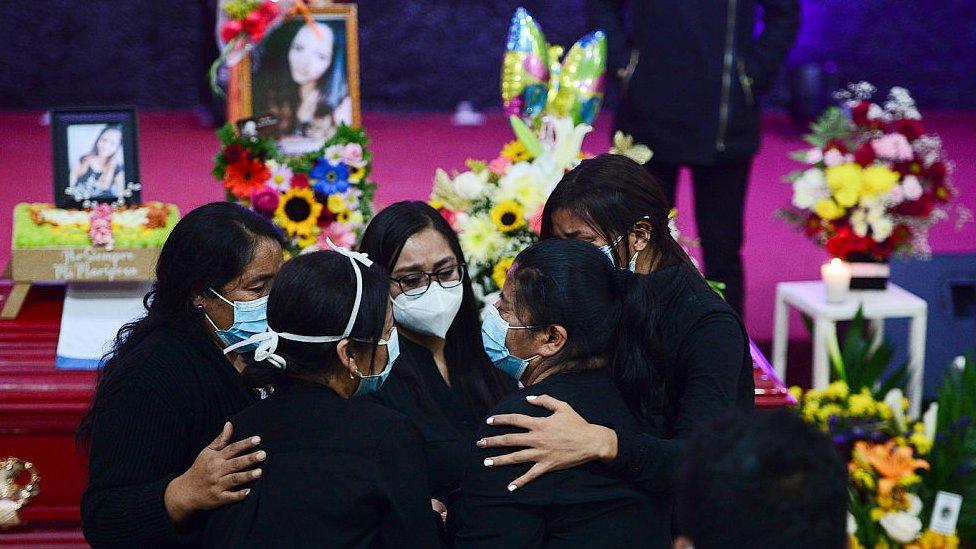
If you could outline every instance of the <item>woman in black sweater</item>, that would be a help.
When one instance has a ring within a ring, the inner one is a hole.
[[[283,258],[279,238],[270,221],[230,203],[211,203],[190,212],[176,226],[160,252],[153,289],[145,298],[147,316],[122,327],[102,372],[91,407],[79,426],[78,438],[89,451],[89,480],[81,504],[83,532],[94,547],[197,546],[204,511],[245,497],[247,491],[237,488],[256,473],[245,471],[265,458],[265,451],[255,451],[258,440],[237,429],[241,442],[228,444],[234,428],[226,420],[255,401],[257,395],[246,389],[240,379],[237,353],[227,356],[220,350],[266,327],[264,302]]]
[[[234,417],[237,428],[258,434],[270,456],[245,501],[215,511],[203,537],[206,547],[438,547],[437,516],[431,510],[421,438],[407,418],[364,397],[381,388],[394,366],[399,342],[391,313],[385,272],[361,254],[338,249],[299,256],[282,267],[270,295],[268,310],[269,330],[248,340],[259,344],[254,356],[259,362],[248,369],[269,374],[275,390],[271,396]]]
[[[648,322],[642,327],[644,336],[653,344],[664,383],[663,410],[653,421],[662,427],[662,433],[648,433],[617,427],[609,428],[587,422],[573,407],[549,395],[535,399],[534,403],[554,413],[546,420],[533,422],[523,415],[495,418],[497,423],[529,429],[529,433],[503,439],[487,437],[478,441],[479,447],[522,446],[532,450],[509,455],[494,451],[496,464],[534,462],[533,468],[513,482],[520,487],[545,473],[593,461],[605,462],[618,476],[650,489],[670,489],[682,455],[683,441],[697,427],[736,409],[751,409],[755,399],[747,333],[740,319],[715,291],[711,290],[669,230],[669,206],[661,188],[639,164],[623,156],[606,154],[583,162],[560,180],[544,207],[542,237],[581,240],[601,249],[613,265],[646,276],[646,292],[652,308]],[[630,401],[642,398],[639,388],[619,376],[616,382]]]
[[[412,420],[424,437],[432,496],[449,508],[455,498],[462,470],[462,458],[476,439],[475,432],[489,412],[502,397],[516,389],[516,382],[493,368],[481,345],[477,306],[457,235],[435,209],[422,202],[399,202],[387,207],[374,218],[366,229],[360,249],[388,270],[395,323],[402,336],[402,355],[389,381],[376,395],[378,401],[404,414]]]
[[[659,390],[661,381],[650,359],[652,348],[642,331],[651,308],[641,277],[615,268],[592,246],[572,240],[548,240],[534,245],[519,254],[504,283],[500,300],[487,310],[483,328],[484,346],[497,367],[526,386],[501,402],[492,412],[495,419],[514,413],[540,417],[546,410],[532,406],[528,400],[541,392],[564,401],[591,423],[634,432],[648,432],[654,428],[645,421],[660,407]],[[526,486],[510,484],[512,478],[528,471],[528,464],[506,466],[493,463],[491,450],[480,450],[476,458],[469,459],[457,514],[459,547],[666,547],[670,545],[670,507],[668,494],[644,490],[612,473],[609,467],[599,462],[582,464],[549,474]],[[479,435],[499,437],[518,436],[514,429],[489,420]],[[613,378],[630,379],[630,387],[640,390],[641,398],[628,402]]]

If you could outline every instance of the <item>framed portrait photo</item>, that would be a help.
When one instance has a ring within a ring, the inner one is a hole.
[[[54,202],[58,208],[86,208],[96,203],[135,204],[141,203],[141,186],[139,177],[137,120],[134,107],[53,110],[51,114]]]
[[[251,112],[256,116],[271,116],[277,119],[278,148],[283,154],[298,155],[319,149],[342,123],[357,128],[360,124],[358,29],[356,6],[352,3],[311,7],[311,22],[299,15],[289,18],[268,32],[252,53],[251,70]]]

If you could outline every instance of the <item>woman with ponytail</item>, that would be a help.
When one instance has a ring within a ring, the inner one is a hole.
[[[656,367],[654,346],[642,332],[651,312],[641,277],[613,267],[595,247],[578,241],[553,239],[534,244],[518,255],[505,281],[499,302],[487,308],[483,329],[484,346],[496,367],[526,387],[500,402],[478,435],[501,441],[507,447],[521,446],[520,432],[497,421],[511,414],[524,414],[529,425],[542,420],[547,410],[530,405],[536,394],[546,394],[573,407],[586,422],[637,432],[652,429],[643,418],[660,413],[662,380]],[[494,463],[492,449],[482,449],[469,462],[461,485],[462,499],[457,511],[458,547],[544,547],[554,545],[572,547],[667,547],[670,542],[670,514],[668,496],[656,495],[614,475],[607,465],[599,463],[584,464],[554,472],[524,486],[510,481],[531,468],[528,463],[510,466]],[[629,380],[626,388],[615,382],[616,378]],[[521,450],[518,454],[533,456],[533,450]]]
[[[276,279],[268,303],[268,330],[237,345],[257,345],[251,369],[265,372],[275,388],[271,396],[235,416],[232,421],[239,430],[259,435],[270,457],[249,485],[250,494],[243,502],[221,508],[210,519],[203,539],[206,547],[439,547],[438,516],[431,510],[421,438],[407,418],[364,397],[378,391],[388,377],[399,354],[399,340],[394,326],[385,271],[362,254],[336,248],[300,256],[285,263]]]
[[[244,498],[248,492],[239,486],[252,478],[250,468],[264,459],[267,453],[254,447],[261,441],[226,422],[229,418],[258,399],[241,381],[242,356],[236,352],[226,353],[221,350],[266,329],[266,298],[283,259],[280,236],[270,221],[238,205],[221,202],[198,207],[179,221],[161,249],[152,290],[145,298],[146,315],[122,327],[101,371],[91,407],[78,428],[78,440],[88,452],[88,484],[81,501],[82,527],[87,540],[94,547],[154,547],[197,546],[206,511]],[[232,433],[242,440],[230,445]]]
[[[611,428],[587,422],[570,404],[548,395],[532,401],[554,413],[544,421],[512,415],[494,418],[492,422],[529,430],[515,439],[484,438],[478,441],[479,447],[523,446],[519,453],[491,452],[494,465],[532,462],[533,466],[513,483],[520,487],[549,472],[595,461],[606,463],[617,477],[629,480],[644,488],[669,490],[683,451],[683,441],[694,429],[735,409],[751,409],[755,398],[748,338],[741,320],[706,282],[678,243],[672,237],[668,226],[670,207],[660,186],[638,163],[619,155],[606,154],[582,162],[561,179],[544,207],[542,237],[585,241],[605,254],[609,264],[621,271],[642,275],[641,287],[630,290],[630,300],[650,310],[645,324],[625,327],[631,346],[625,352],[654,349],[656,373],[664,389],[661,412],[643,417],[661,427],[656,431],[640,432],[615,425]],[[643,404],[653,398],[641,380],[650,373],[616,369],[615,380],[631,407],[640,406],[642,415],[648,413]],[[646,342],[638,347],[634,340]]]

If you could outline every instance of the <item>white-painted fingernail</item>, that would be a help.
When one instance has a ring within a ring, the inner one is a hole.
[[[486,439],[481,439],[477,441],[476,445],[479,447],[485,447],[487,446],[487,442]]]
[[[513,484],[508,485],[507,489],[511,492],[516,490],[518,488],[516,484],[515,483],[511,483]]]
[[[495,417],[491,416],[486,419],[486,422],[488,425],[492,425]]]
[[[246,496],[250,494],[251,489],[247,489],[244,491],[244,495]]]
[[[483,462],[486,467],[491,467],[493,464],[493,460],[489,458],[490,459],[484,459],[484,462]]]
[[[538,397],[535,395],[528,395],[527,397],[526,395],[526,400],[531,402],[532,401],[533,401]]]
[[[253,444],[259,444],[261,440],[260,437],[256,436],[250,439],[250,442]]]
[[[252,472],[252,476],[255,478],[259,478],[262,474],[262,470],[260,469],[256,469]]]
[[[255,457],[258,461],[262,461],[266,459],[267,455],[265,451],[262,450],[257,453]]]

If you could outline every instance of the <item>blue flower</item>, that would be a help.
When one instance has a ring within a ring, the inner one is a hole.
[[[323,158],[317,161],[314,167],[310,170],[309,175],[313,182],[312,187],[315,192],[327,196],[332,194],[345,192],[349,186],[348,178],[349,174],[348,167],[342,163],[335,165],[330,164],[327,159]]]

